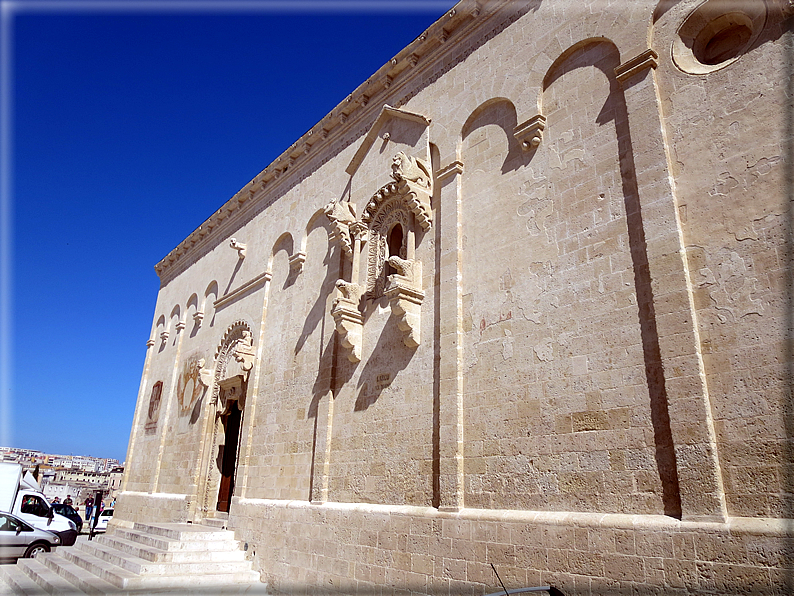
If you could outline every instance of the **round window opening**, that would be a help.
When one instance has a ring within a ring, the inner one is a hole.
[[[737,60],[751,45],[763,28],[767,14],[765,1],[757,0],[748,3],[744,0],[707,0],[692,12],[685,20],[678,30],[673,46],[673,60],[678,67],[685,72],[696,74],[703,74],[723,68]]]

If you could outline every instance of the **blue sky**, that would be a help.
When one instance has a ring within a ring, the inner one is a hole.
[[[451,1],[377,2],[230,2],[209,4],[184,1],[88,2],[2,2],[3,123],[2,222],[2,311],[0,315],[0,445],[48,451],[124,459],[159,282],[152,267],[212,213],[367,78],[455,4]]]

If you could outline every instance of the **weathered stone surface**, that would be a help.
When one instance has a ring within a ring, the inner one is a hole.
[[[788,504],[783,500],[788,474],[786,417],[792,416],[787,342],[787,258],[785,102],[784,2],[541,0],[520,3],[492,0],[461,3],[374,75],[156,266],[162,282],[148,347],[117,516],[122,521],[197,521],[229,507],[229,521],[254,550],[254,563],[276,590],[304,583],[329,589],[471,593],[497,589],[490,562],[515,586],[548,583],[576,592],[705,593],[784,593]]]

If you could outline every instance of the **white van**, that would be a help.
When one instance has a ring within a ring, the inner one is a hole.
[[[76,525],[70,520],[58,514],[54,513],[48,501],[41,491],[38,483],[29,472],[23,474],[22,465],[13,463],[0,462],[0,512],[5,512],[16,516],[35,528],[55,533],[60,539],[60,543],[65,546],[73,545],[77,537]]]

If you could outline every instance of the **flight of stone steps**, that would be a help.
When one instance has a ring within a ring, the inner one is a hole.
[[[0,565],[0,578],[18,595],[116,594],[266,594],[266,588],[230,530],[203,524],[137,524],[131,529],[112,527],[92,541],[80,540],[71,547],[61,547],[32,559],[19,559],[16,565]]]

